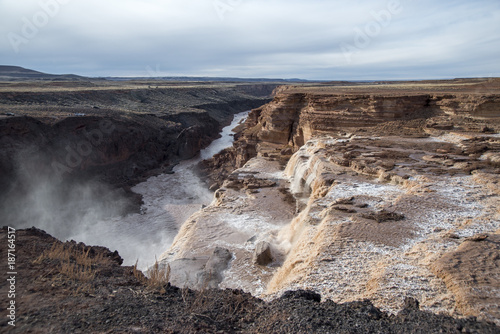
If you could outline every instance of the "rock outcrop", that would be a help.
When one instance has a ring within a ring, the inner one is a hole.
[[[210,173],[212,182],[220,185],[225,177],[233,170],[242,166],[249,159],[259,154],[276,158],[285,162],[289,155],[277,153],[295,152],[313,137],[351,132],[401,135],[407,137],[424,137],[448,130],[480,132],[496,132],[500,130],[498,123],[499,114],[500,96],[498,92],[499,79],[491,82],[472,83],[465,87],[449,84],[443,92],[436,92],[426,87],[398,89],[397,85],[381,88],[376,85],[363,88],[358,87],[316,86],[284,86],[275,90],[273,101],[251,112],[243,130],[236,137],[234,146],[202,164],[202,169]]]
[[[132,267],[120,267],[120,256],[104,248],[67,242],[63,244],[42,231],[36,229],[16,230],[16,256],[17,272],[15,288],[15,327],[9,325],[7,306],[1,311],[0,330],[4,332],[71,333],[94,333],[109,332],[132,333],[230,333],[234,332],[255,333],[271,332],[276,333],[377,332],[404,333],[438,333],[443,331],[460,332],[497,333],[499,327],[472,319],[455,319],[418,310],[418,303],[408,302],[404,310],[396,316],[380,311],[368,301],[340,304],[329,301],[320,303],[320,295],[310,291],[292,291],[271,302],[265,302],[239,290],[206,289],[199,291],[175,287],[166,282],[148,279]],[[9,306],[9,282],[3,279],[0,283],[0,304]],[[8,229],[0,229],[0,240],[6,244]],[[7,247],[1,247],[0,254],[1,258],[7,258]]]
[[[254,252],[253,261],[256,264],[260,265],[265,266],[273,262],[272,250],[270,242],[262,241],[257,244]]]
[[[456,250],[448,252],[432,264],[432,269],[438,277],[444,281],[448,289],[452,292],[456,299],[456,306],[462,314],[466,315],[475,316],[480,315],[490,321],[498,321],[500,318],[498,291],[500,291],[500,278],[498,274],[500,266],[500,235],[498,234],[479,234],[465,240]]]
[[[81,266],[74,258],[53,258],[44,254],[59,242],[37,230],[18,231],[20,292],[19,305],[24,311],[17,320],[23,330],[74,332],[104,331],[255,332],[466,332],[497,333],[499,296],[498,232],[500,228],[500,175],[498,160],[500,155],[498,81],[434,83],[435,93],[422,82],[400,87],[396,84],[363,86],[311,85],[278,88],[274,101],[251,112],[233,147],[204,162],[205,170],[210,170],[215,192],[212,204],[195,213],[183,224],[172,245],[161,257],[159,267],[167,269],[170,281],[184,289],[158,283],[152,291],[145,278],[131,267],[119,267],[117,254],[80,245],[84,255],[92,259],[89,273],[96,281],[85,282],[63,270],[67,264]],[[189,119],[198,115],[189,113],[172,122],[182,125],[176,133],[175,154],[182,154],[188,138],[197,138],[197,127],[212,124],[191,124]],[[46,136],[32,137],[31,131],[15,131],[20,138],[44,141]],[[52,309],[55,304],[66,306],[61,312],[54,314]],[[0,287],[5,300],[6,281]],[[5,240],[7,232],[3,228],[0,237]],[[234,290],[206,289],[214,287]]]
[[[103,83],[92,83],[91,87],[86,87],[81,83],[73,83],[77,86],[60,88],[46,82],[39,87],[13,89],[9,91],[0,90],[0,108],[15,111],[16,116],[0,117],[0,188],[0,219],[16,224],[12,217],[25,205],[21,199],[29,197],[37,183],[49,184],[51,188],[57,187],[62,197],[70,198],[75,184],[91,181],[121,189],[121,196],[114,196],[116,191],[101,192],[98,196],[113,198],[106,205],[113,206],[118,197],[126,197],[129,204],[124,211],[139,211],[141,198],[128,189],[135,184],[154,173],[169,172],[178,161],[191,158],[218,136],[220,129],[231,121],[233,114],[261,105],[269,99],[263,95],[276,85],[226,85],[205,87],[196,85],[186,88],[176,86],[156,89],[122,87],[98,87]]]
[[[500,227],[498,207],[497,186],[500,181],[497,168],[486,161],[466,155],[468,140],[462,137],[461,146],[449,145],[452,138],[445,136],[426,138],[376,137],[322,138],[312,139],[292,156],[285,171],[291,178],[291,188],[302,204],[298,206],[299,213],[288,226],[280,231],[276,243],[289,245],[286,259],[269,284],[269,293],[275,293],[292,288],[311,288],[336,301],[369,299],[384,310],[397,311],[402,307],[405,295],[417,298],[424,309],[458,315],[473,315],[492,321],[499,321],[494,306],[499,303],[498,297],[486,291],[498,291],[498,251],[495,242],[482,243],[477,235],[483,233],[495,233]],[[486,141],[497,147],[498,137],[486,137]],[[470,290],[477,291],[474,299]]]
[[[405,296],[418,299],[422,308],[435,312],[443,312],[457,316],[473,316],[500,323],[497,312],[499,267],[497,245],[494,241],[500,227],[498,160],[500,152],[500,107],[499,80],[437,85],[435,91],[424,83],[399,87],[393,85],[364,87],[307,85],[299,87],[289,86],[277,89],[272,102],[251,112],[244,129],[236,137],[234,147],[201,164],[209,172],[212,182],[222,187],[219,193],[224,193],[230,173],[240,174],[242,165],[247,173],[257,173],[258,169],[248,168],[258,161],[261,167],[267,163],[280,164],[289,178],[289,188],[296,198],[296,214],[289,224],[272,234],[271,245],[279,250],[281,258],[277,262],[267,286],[271,299],[287,289],[312,289],[339,303],[370,298],[376,306],[395,313],[405,306]],[[468,254],[476,254],[480,263],[475,269]],[[235,202],[239,198],[232,196],[227,202]],[[217,203],[227,203],[223,198]]]

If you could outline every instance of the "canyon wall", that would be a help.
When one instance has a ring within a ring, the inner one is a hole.
[[[283,200],[271,197],[270,193],[283,194],[283,180],[289,180],[288,188],[296,200],[294,217],[284,226],[269,231],[268,243],[274,257],[270,265],[248,262],[246,272],[266,272],[253,284],[230,268],[220,286],[242,288],[272,299],[289,289],[311,289],[336,302],[369,299],[384,310],[397,313],[404,306],[404,298],[410,296],[419,300],[422,309],[457,316],[476,316],[499,324],[500,259],[498,255],[500,224],[500,136],[500,96],[498,87],[437,87],[436,92],[413,88],[403,92],[393,89],[351,92],[346,88],[305,85],[301,87],[289,86],[277,89],[273,101],[251,112],[233,147],[202,163],[218,196],[217,201],[194,218],[189,225],[189,236],[195,236],[200,224],[227,210],[235,210],[235,202],[264,195],[258,185],[250,192],[235,193],[228,190],[237,179],[241,187],[252,182],[246,178],[270,181],[280,185],[265,189],[265,197],[271,206],[280,206]],[[280,165],[285,176],[263,176],[261,171],[266,162]],[[174,257],[198,242],[195,238],[186,243],[179,239],[169,257]],[[261,248],[253,240],[245,245],[247,252],[260,254]],[[239,248],[237,241],[224,244],[229,250]],[[247,226],[250,230],[253,223],[251,214]],[[242,260],[235,254],[235,264]],[[235,282],[247,282],[242,286]],[[267,292],[261,292],[264,284]]]
[[[376,133],[400,135],[408,137],[425,137],[443,130],[450,130],[480,132],[496,131],[500,130],[498,125],[500,97],[498,85],[500,80],[489,81],[485,83],[475,84],[460,92],[460,86],[450,88],[441,92],[421,88],[401,91],[391,86],[384,89],[375,89],[379,86],[372,86],[363,89],[356,87],[347,89],[343,87],[314,85],[294,86],[282,86],[275,89],[273,101],[251,112],[244,128],[235,137],[236,141],[233,148],[229,149],[202,163],[201,167],[209,176],[214,188],[221,185],[225,177],[235,168],[242,167],[246,161],[260,153],[264,156],[271,156],[285,163],[290,155],[315,136],[341,134],[347,132]]]
[[[359,95],[296,93],[289,93],[285,91],[277,94],[272,102],[255,111],[258,115],[258,122],[249,132],[256,131],[255,127],[260,127],[257,137],[261,142],[293,146],[295,150],[299,148],[308,140],[315,136],[323,134],[329,134],[351,128],[373,127],[382,123],[394,121],[405,121],[428,118],[439,116],[447,117],[452,123],[455,116],[462,116],[482,120],[490,118],[498,119],[498,106],[500,102],[500,95],[472,96],[468,94],[461,94],[450,95],[446,94],[384,95]]]
[[[192,158],[218,136],[222,127],[229,124],[234,114],[262,105],[270,99],[263,94],[271,91],[276,85],[230,85],[157,88],[103,87],[94,87],[89,83],[90,87],[53,88],[50,84],[30,88],[21,86],[7,92],[0,90],[0,110],[9,111],[15,116],[0,115],[0,217],[13,223],[21,215],[16,213],[29,203],[33,206],[39,205],[44,198],[57,197],[57,206],[76,196],[79,203],[92,202],[90,198],[102,198],[105,207],[114,207],[126,197],[127,201],[126,211],[138,211],[141,203],[140,196],[130,191],[130,187],[155,173],[168,172],[180,160]],[[92,195],[87,195],[90,183],[99,185],[92,191]],[[35,193],[42,193],[34,201]],[[76,217],[82,213],[75,212]]]
[[[118,88],[112,89],[77,87],[79,88],[45,90],[51,87],[36,88],[18,91],[0,92],[0,109],[11,110],[18,117],[0,117],[0,173],[4,183],[13,177],[21,156],[38,156],[39,161],[33,163],[41,170],[46,169],[63,174],[98,174],[107,181],[116,184],[124,184],[146,172],[165,164],[173,164],[178,160],[192,157],[215,138],[222,127],[230,123],[233,114],[259,106],[268,101],[266,93],[270,93],[275,85],[238,85],[234,87],[208,87],[141,89]]]

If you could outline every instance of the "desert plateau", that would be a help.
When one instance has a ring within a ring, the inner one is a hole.
[[[46,75],[6,65],[0,68],[0,216],[2,223],[0,257],[11,265],[0,285],[1,321],[1,331],[21,333],[398,333],[499,333],[500,315],[500,78],[439,80],[351,82],[343,81],[301,82],[289,81],[114,79]]]

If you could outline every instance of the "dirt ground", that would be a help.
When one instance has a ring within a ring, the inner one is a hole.
[[[339,304],[329,301],[320,302],[321,297],[313,292],[299,291],[285,293],[281,298],[268,303],[240,291],[230,290],[205,290],[197,292],[172,286],[164,283],[154,284],[135,271],[133,267],[121,267],[119,255],[101,247],[88,247],[82,244],[70,243],[63,244],[40,230],[28,229],[15,231],[15,298],[8,298],[9,285],[4,278],[0,284],[0,305],[8,305],[11,300],[15,301],[15,327],[9,325],[8,311],[2,306],[0,331],[7,333],[236,333],[292,333],[498,333],[498,327],[471,319],[455,319],[420,311],[416,300],[408,299],[404,310],[395,317],[380,311],[368,301]],[[0,257],[6,259],[8,231],[6,227],[0,231],[3,246],[0,251]]]

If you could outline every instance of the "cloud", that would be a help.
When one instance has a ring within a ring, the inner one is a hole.
[[[147,68],[159,68],[162,75],[209,75],[255,77],[299,77],[311,79],[337,79],[362,78],[367,70],[383,79],[400,77],[396,69],[409,68],[404,75],[414,78],[432,78],[500,74],[496,59],[500,51],[500,4],[497,0],[463,1],[359,0],[350,2],[317,0],[306,1],[290,0],[193,0],[189,1],[131,0],[54,0],[24,1],[0,0],[0,56],[3,62],[55,73],[74,73],[93,76],[116,75],[148,75]],[[40,18],[48,5],[59,9],[46,23],[37,28],[38,32],[18,45],[17,54],[7,36],[15,34],[23,38],[23,26]]]

